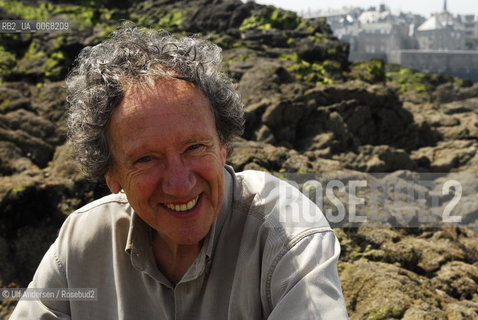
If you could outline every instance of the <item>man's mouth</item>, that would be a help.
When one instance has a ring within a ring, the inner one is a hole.
[[[173,204],[163,203],[162,205],[171,210],[174,211],[178,212],[182,212],[190,210],[195,207],[197,203],[200,196],[201,195],[197,195],[195,198],[188,202],[183,204]]]

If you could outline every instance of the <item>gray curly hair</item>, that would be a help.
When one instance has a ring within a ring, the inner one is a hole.
[[[216,128],[221,142],[227,144],[234,136],[242,134],[244,126],[243,106],[230,79],[221,72],[221,49],[211,42],[192,37],[176,38],[163,31],[142,30],[132,25],[123,25],[116,30],[110,38],[95,46],[83,48],[77,59],[75,67],[66,78],[68,93],[67,100],[69,104],[68,120],[69,138],[75,149],[76,156],[87,176],[95,180],[104,177],[111,165],[112,160],[107,138],[107,127],[112,113],[122,100],[126,91],[139,83],[159,79],[172,79],[177,78],[188,81],[196,85],[208,99],[214,115]]]

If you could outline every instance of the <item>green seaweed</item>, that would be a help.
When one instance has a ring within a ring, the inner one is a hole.
[[[432,91],[433,87],[429,82],[425,74],[406,68],[401,68],[397,71],[386,72],[386,81],[393,82],[398,84],[402,93],[412,90],[418,93],[424,93]]]
[[[318,44],[326,44],[329,42],[330,42],[327,36],[328,35],[326,35],[322,33],[314,33],[314,34],[307,37],[310,40]]]
[[[23,192],[27,189],[27,187],[23,185],[18,185],[20,186],[17,186],[11,189],[11,193],[15,195]]]
[[[29,69],[25,66],[23,62],[29,62],[42,59],[45,57],[45,53],[40,49],[40,44],[34,41],[32,42],[31,42],[27,50],[22,58],[17,65],[17,71],[21,73],[28,73]]]
[[[209,40],[214,43],[221,47],[223,49],[229,49],[241,47],[243,46],[240,41],[233,38],[219,35],[216,35],[208,37],[208,41]]]
[[[381,60],[372,60],[365,62],[357,63],[351,66],[351,70],[348,75],[353,79],[361,80],[370,83],[378,83],[385,82],[386,79],[385,66],[384,62]]]
[[[429,94],[434,91],[437,86],[447,83],[452,83],[456,88],[470,86],[470,81],[460,79],[451,75],[441,74],[425,74],[411,69],[398,66],[388,66],[389,70],[386,74],[386,80],[391,83],[396,83],[399,87],[401,92],[404,93],[410,91],[414,91],[418,93],[422,93]]]
[[[66,59],[64,53],[60,51],[59,51],[52,53],[47,59],[44,66],[45,68],[45,76],[51,78],[57,78],[61,76]]]
[[[16,62],[16,58],[14,54],[8,51],[2,46],[0,46],[0,75],[3,77],[10,75],[12,68],[15,66]]]
[[[0,7],[7,12],[13,15],[21,16],[24,20],[47,20],[51,17],[50,13],[54,6],[49,3],[40,2],[37,6],[33,6],[27,5],[20,1],[12,1],[0,0]]]
[[[173,10],[169,12],[159,20],[158,26],[161,27],[181,27],[183,26],[186,14],[184,11],[177,10]]]
[[[330,62],[326,62],[325,67],[323,63],[319,63],[309,62],[302,59],[297,55],[294,51],[293,53],[285,53],[280,55],[279,59],[285,61],[290,62],[285,66],[286,70],[295,76],[296,80],[300,80],[310,82],[317,84],[333,84],[334,80],[329,76],[327,69],[330,65]]]
[[[255,12],[249,17],[243,20],[241,26],[238,28],[242,31],[253,29],[268,30],[273,28],[277,29],[288,30],[292,30],[298,27],[301,22],[301,18],[299,18],[295,12],[278,9],[271,6],[263,7]]]
[[[367,313],[364,318],[364,319],[369,320],[378,320],[397,319],[401,319],[403,316],[406,310],[406,306],[398,306],[394,307],[386,306],[381,306],[368,311]]]

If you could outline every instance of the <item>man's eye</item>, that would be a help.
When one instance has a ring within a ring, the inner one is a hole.
[[[138,163],[145,163],[151,161],[153,158],[150,156],[145,156],[140,158],[135,162]]]
[[[189,145],[188,150],[196,150],[205,146],[202,144],[195,144],[190,146]]]

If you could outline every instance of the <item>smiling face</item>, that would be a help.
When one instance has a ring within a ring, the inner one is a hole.
[[[224,168],[226,156],[226,148],[219,139],[210,105],[206,97],[193,84],[180,80],[157,81],[154,88],[134,89],[127,92],[124,99],[113,113],[108,129],[108,140],[114,162],[106,175],[107,183],[112,192],[119,192],[122,188],[127,196],[129,202],[141,219],[151,226],[168,246],[193,245],[199,244],[209,231],[221,207],[224,193]]]

